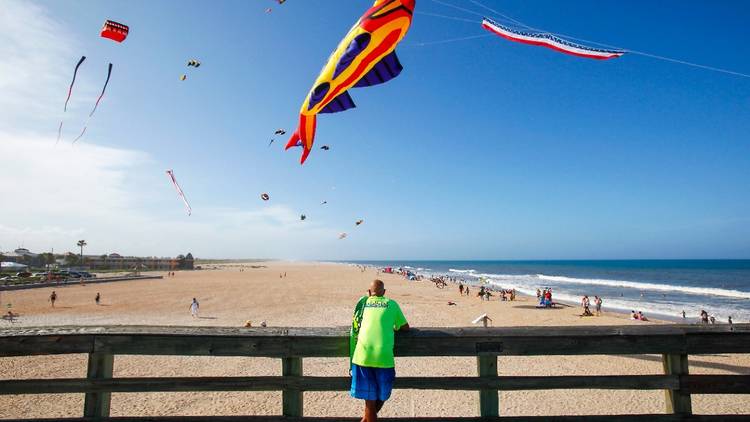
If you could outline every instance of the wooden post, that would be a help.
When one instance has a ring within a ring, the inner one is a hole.
[[[109,417],[110,413],[111,392],[94,392],[85,394],[84,411],[84,417],[94,418],[103,417]],[[113,369],[114,355],[95,352],[89,354],[87,376],[88,379],[111,379],[113,374]]]
[[[666,413],[673,414],[692,414],[691,398],[690,394],[684,393],[677,389],[675,390],[665,390],[666,400]],[[663,354],[662,356],[664,371],[666,375],[689,375],[688,364],[688,354]]]
[[[296,389],[284,388],[282,392],[282,412],[283,416],[295,417],[299,417],[303,416],[303,392]],[[285,358],[282,358],[282,377],[293,376],[302,376],[302,358],[296,357],[289,357]]]
[[[479,413],[481,417],[486,417],[499,416],[499,409],[498,390],[488,389],[479,390]],[[477,357],[478,377],[498,377],[498,367],[497,363],[498,357],[495,355],[479,355]]]

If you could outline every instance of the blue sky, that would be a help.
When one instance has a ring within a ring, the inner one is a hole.
[[[416,11],[475,19],[475,24],[418,14],[398,53],[405,72],[385,85],[351,91],[358,109],[319,118],[316,145],[330,144],[331,151],[314,150],[304,167],[299,165],[299,150],[283,152],[285,137],[266,147],[275,128],[295,129],[300,104],[331,51],[372,1],[290,0],[280,6],[269,0],[209,2],[93,1],[7,2],[0,14],[0,54],[9,58],[0,70],[0,86],[12,94],[0,101],[0,166],[15,186],[0,188],[3,197],[54,198],[54,206],[13,205],[0,207],[0,251],[23,245],[38,250],[72,250],[78,238],[88,239],[92,253],[171,255],[189,250],[201,257],[270,257],[300,259],[348,259],[749,258],[750,250],[750,79],[632,55],[604,62],[581,59],[492,37],[438,44],[425,43],[484,34],[477,17],[428,0],[418,0]],[[738,1],[579,1],[574,3],[482,0],[483,4],[538,28],[659,55],[749,73],[750,4]],[[53,146],[72,67],[81,55],[87,55],[67,115],[64,141]],[[108,91],[80,144],[70,146],[103,82],[109,60],[115,65]],[[106,18],[131,25],[131,34],[121,46],[99,37],[97,32]],[[193,216],[187,217],[163,171],[172,168],[192,204]],[[484,10],[466,0],[444,0],[480,13]],[[184,66],[193,57],[204,63],[198,70]],[[259,200],[262,191],[272,195],[268,204]],[[344,242],[336,239],[340,232],[350,233]],[[10,155],[24,156],[24,167]]]

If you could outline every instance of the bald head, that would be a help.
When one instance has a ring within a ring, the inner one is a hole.
[[[371,284],[369,290],[370,295],[379,296],[383,296],[385,292],[385,289],[384,282],[378,279],[375,279]]]

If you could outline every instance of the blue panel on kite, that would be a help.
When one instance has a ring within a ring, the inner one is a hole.
[[[336,65],[333,77],[334,79],[342,72],[350,66],[353,61],[368,45],[371,39],[370,33],[363,33],[354,38],[341,57]]]
[[[362,78],[353,87],[368,87],[386,82],[398,76],[403,69],[395,52],[394,51],[382,59]]]
[[[356,107],[356,106],[348,92],[345,92],[339,95],[330,102],[326,107],[322,109],[319,113],[335,113],[347,110]]]
[[[324,99],[330,88],[330,84],[327,82],[325,82],[317,86],[316,86],[311,94],[308,106],[308,110],[310,110]]]

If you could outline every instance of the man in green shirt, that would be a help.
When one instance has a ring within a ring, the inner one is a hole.
[[[385,292],[384,283],[380,280],[374,280],[371,285],[367,296],[361,298],[357,306],[353,320],[352,339],[353,348],[351,369],[352,375],[352,381],[350,393],[352,397],[365,400],[365,410],[362,422],[377,422],[377,415],[384,403],[390,396],[395,375],[395,365],[393,352],[395,331],[407,331],[409,326],[399,306],[395,301],[384,296]]]

